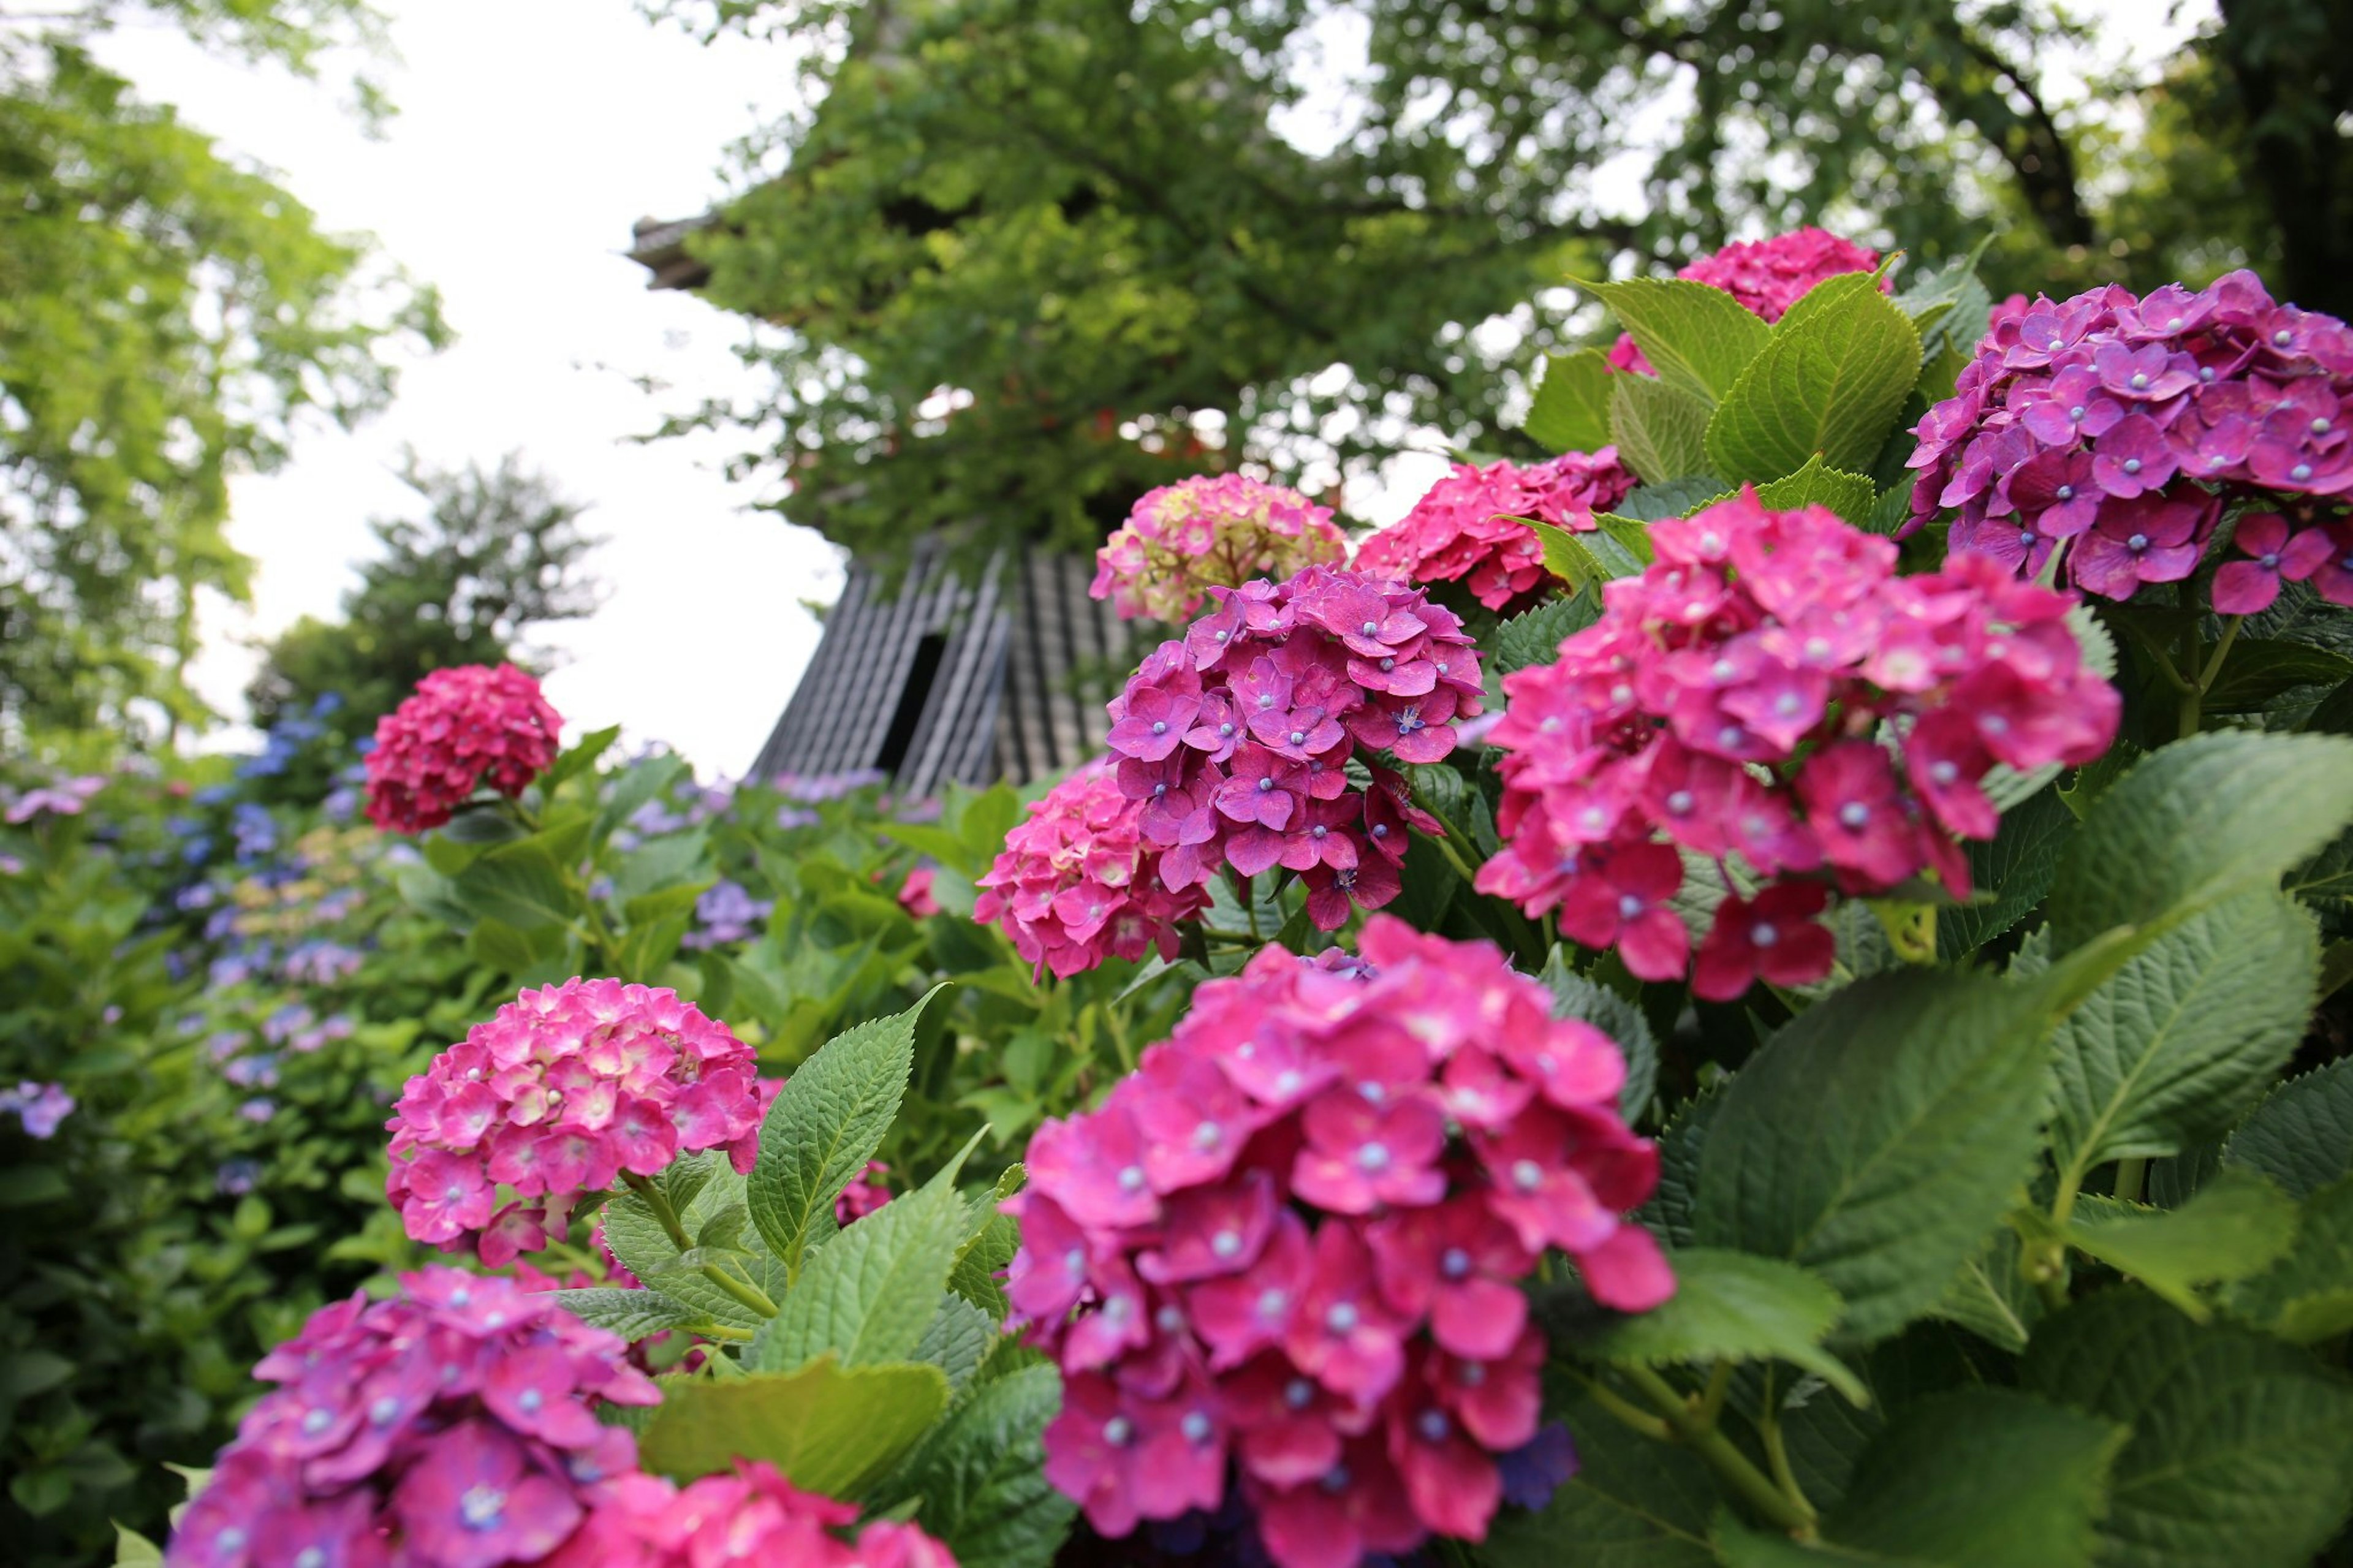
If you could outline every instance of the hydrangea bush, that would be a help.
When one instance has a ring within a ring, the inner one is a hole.
[[[1144,558],[1122,591],[1192,619],[1145,659],[1103,718],[1104,758],[1069,779],[854,820],[810,780],[712,790],[656,758],[598,771],[611,737],[587,737],[514,788],[455,793],[398,883],[488,970],[392,1118],[393,1194],[408,1233],[460,1258],[321,1313],[263,1363],[265,1394],[161,1552],[170,1563],[671,1563],[1448,1565],[2302,1568],[2353,1551],[2353,1069],[2341,986],[2353,969],[2353,641],[2312,538],[2337,544],[2337,323],[2274,307],[2253,283],[1995,308],[1966,259],[1903,278],[1894,261],[1813,233],[1727,252],[1679,276],[1589,285],[1641,358],[1580,350],[1547,360],[1524,436],[1595,487],[1550,510],[1532,486],[1474,519],[1450,474],[1408,534],[1337,560],[1264,560],[1245,507],[1217,578]],[[2198,515],[2145,547],[2126,591],[2085,542],[2159,507]],[[2091,474],[2098,499],[2042,497],[2035,467]],[[1488,601],[1475,629],[1431,595],[1459,580]],[[2052,542],[2015,559],[1979,546],[2002,527]],[[2185,477],[2202,435],[2224,462]]]

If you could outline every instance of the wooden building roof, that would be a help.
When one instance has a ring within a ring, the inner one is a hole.
[[[754,764],[756,776],[879,769],[909,794],[924,795],[951,781],[979,785],[1002,778],[1022,783],[1062,773],[1103,752],[1109,721],[1103,710],[1140,656],[1128,625],[1087,594],[1093,563],[1085,558],[1047,552],[997,552],[976,574],[952,569],[940,541],[925,540],[892,594],[881,574],[853,562],[841,599],[829,610],[821,644]]]

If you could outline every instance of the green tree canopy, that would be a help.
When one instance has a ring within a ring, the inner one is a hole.
[[[599,584],[580,568],[599,540],[583,532],[576,521],[586,510],[509,453],[495,468],[436,469],[409,456],[400,475],[425,504],[422,519],[373,519],[369,525],[382,553],[359,564],[360,583],[343,597],[342,621],[301,617],[269,646],[265,664],[247,693],[258,723],[311,709],[322,696],[341,700],[329,722],[348,736],[364,735],[429,671],[456,665],[513,662],[543,668],[545,657],[525,642],[533,627],[588,615],[600,600]]]
[[[811,106],[740,149],[743,194],[690,242],[709,266],[708,298],[762,322],[746,352],[773,373],[773,392],[745,406],[708,406],[670,426],[733,426],[753,437],[744,461],[793,481],[779,509],[870,557],[890,558],[920,531],[979,522],[982,535],[1092,543],[1145,487],[1244,461],[1317,489],[1424,426],[1478,448],[1515,449],[1500,421],[1535,349],[1594,329],[1565,278],[1670,268],[1733,237],[1814,222],[1934,261],[1992,224],[2006,231],[1986,270],[2010,287],[2067,289],[2119,271],[2142,285],[2253,262],[2314,306],[2347,308],[2353,246],[2313,231],[2337,220],[2336,28],[2345,1],[2237,0],[2153,83],[2117,80],[2088,34],[2043,0],[1163,0],[1134,6],[1082,0],[672,0],[670,14],[702,29],[797,35]],[[1352,25],[1366,41],[1367,69],[1336,81],[1317,50]],[[1287,137],[1305,102],[1342,101],[1338,126]],[[2263,174],[2274,153],[2311,142],[2309,161]]]
[[[194,647],[194,604],[200,588],[244,597],[249,564],[225,535],[230,477],[279,465],[307,416],[349,423],[384,405],[395,382],[384,353],[394,340],[442,341],[436,299],[375,264],[364,241],[322,234],[309,210],[265,175],[234,163],[168,107],[146,102],[90,54],[92,37],[141,12],[181,25],[204,44],[310,74],[324,49],[374,39],[378,18],[361,0],[172,0],[142,6],[99,0],[86,5],[0,16],[0,733],[128,722],[147,698],[175,724],[203,712],[181,677]]]

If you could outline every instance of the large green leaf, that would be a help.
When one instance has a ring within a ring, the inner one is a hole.
[[[1530,438],[1555,452],[1593,452],[1610,443],[1609,408],[1615,372],[1601,351],[1590,349],[1547,356],[1524,428]]]
[[[947,1381],[938,1367],[910,1363],[843,1368],[828,1358],[790,1373],[755,1373],[724,1380],[691,1380],[668,1385],[662,1405],[639,1439],[640,1461],[646,1468],[681,1480],[732,1468],[739,1458],[772,1461],[797,1487],[831,1495],[849,1494],[876,1479],[914,1444],[947,1405]]]
[[[2194,1323],[2152,1295],[2122,1288],[2102,1291],[2073,1305],[2040,1328],[2020,1368],[2022,1385],[2059,1403],[2131,1426],[2132,1434],[2113,1471],[2101,1562],[2117,1568],[2302,1568],[2340,1523],[2353,1491],[2353,1383],[2320,1368],[2302,1351],[2241,1329]]]
[[[949,1548],[960,1568],[1047,1568],[1075,1515],[1075,1505],[1044,1479],[1042,1432],[1060,1406],[1060,1382],[1053,1367],[1038,1363],[986,1382],[913,1452],[872,1499],[875,1508],[886,1510],[913,1500],[918,1523]]]
[[[2008,1209],[2037,1152],[2039,1113],[2045,1096],[2045,1009],[2037,989],[1989,976],[1916,969],[1870,977],[1806,1011],[1758,1052],[1725,1091],[1702,1148],[1694,1228],[1698,1242],[1799,1261],[1820,1274],[1847,1302],[1841,1337],[1874,1341],[1930,1309]]]
[[[2234,731],[2204,733],[2152,752],[2101,795],[2063,856],[2050,900],[2057,953],[2064,954],[2120,926],[2155,926],[2179,921],[2240,893],[2275,887],[2281,875],[2327,844],[2353,819],[2353,742],[2329,736],[2268,734]]]
[[[1625,464],[1646,481],[1662,481],[1695,473],[1709,466],[1705,444],[1710,405],[1702,397],[1663,382],[1633,374],[1616,376],[1610,410],[1611,438]]]
[[[2294,1343],[2313,1343],[2353,1330],[2353,1177],[2347,1177],[2311,1194],[2302,1208],[2291,1251],[2271,1270],[2234,1286],[2227,1296],[2232,1313]]]
[[[836,1236],[810,1257],[776,1319],[763,1331],[763,1363],[786,1369],[830,1352],[846,1366],[903,1360],[913,1353],[937,1308],[964,1232],[964,1208],[952,1191],[929,1188],[900,1197]]]
[[[2298,686],[2337,685],[2353,674],[2353,660],[2337,652],[2299,642],[2241,639],[2233,645],[2214,684],[2205,694],[2202,706],[2209,714],[2258,712],[2278,697]]]
[[[997,1275],[1009,1264],[1019,1246],[1019,1227],[1012,1216],[1001,1211],[1003,1203],[1019,1190],[1027,1173],[1018,1163],[1002,1171],[955,1255],[949,1277],[949,1289],[997,1321],[1002,1321],[1009,1306]]]
[[[963,1392],[1000,1335],[989,1314],[955,1293],[944,1293],[908,1359],[939,1365],[949,1380],[952,1399]]]
[[[1636,278],[1616,282],[1587,285],[1619,319],[1664,383],[1713,403],[1722,398],[1736,382],[1743,369],[1766,348],[1772,330],[1728,292],[1706,284],[1678,279]]]
[[[1588,1347],[1596,1357],[1624,1363],[1655,1366],[1675,1363],[1782,1360],[1820,1377],[1855,1404],[1866,1403],[1869,1395],[1850,1368],[1820,1346],[1841,1315],[1837,1292],[1809,1270],[1787,1261],[1714,1248],[1693,1248],[1671,1254],[1677,1290],[1660,1307],[1613,1324]]]
[[[649,1290],[604,1287],[559,1290],[552,1295],[556,1303],[589,1325],[613,1332],[633,1342],[671,1329],[706,1330],[710,1321],[704,1315],[664,1295]]]
[[[1802,1568],[1811,1564],[1863,1563],[1899,1568],[2090,1568],[2099,1545],[2094,1525],[2104,1508],[2104,1484],[2128,1435],[2122,1426],[2012,1390],[1981,1387],[1934,1395],[1906,1406],[1860,1460],[1847,1495],[1822,1518],[1820,1547],[1812,1550],[1725,1521],[1716,1536],[1729,1568]]]
[[[796,1278],[805,1248],[833,1228],[833,1202],[871,1158],[898,1110],[911,1072],[915,1024],[937,987],[902,1013],[862,1023],[828,1042],[794,1071],[769,1109],[762,1128],[759,1155],[747,1186],[751,1217],[772,1252]]]
[[[566,880],[565,865],[547,832],[499,846],[479,856],[451,880],[452,894],[476,918],[495,919],[521,931],[569,924],[576,917],[578,900]]]
[[[2224,1163],[2247,1166],[2268,1174],[2291,1194],[2301,1199],[2353,1173],[2353,1059],[2348,1058],[2279,1085],[2231,1136],[2221,1153]]]
[[[1478,1560],[1491,1568],[1714,1568],[1707,1535],[1722,1499],[1704,1464],[1688,1451],[1636,1435],[1587,1398],[1578,1397],[1559,1413],[1572,1433],[1579,1466],[1541,1510],[1502,1510],[1493,1520]]]
[[[2113,1158],[2169,1156],[2200,1138],[2221,1132],[2255,1103],[2301,1038],[2316,981],[2317,945],[2309,918],[2279,894],[2256,890],[2200,911],[2137,954],[2063,1020],[2056,1036],[2059,1095],[2051,1133],[2054,1154],[2071,1182]]]
[[[1767,346],[1747,364],[1710,417],[1704,437],[1706,466],[1734,481],[1761,481],[1796,473],[1817,453],[1830,468],[1856,472],[1870,467],[1920,372],[1920,339],[1908,318],[1872,285],[1829,294],[1817,308],[1796,308],[1776,327]],[[1800,307],[1829,288],[1825,283],[1799,303]]]
[[[2240,1280],[2260,1273],[2287,1250],[2298,1229],[2295,1205],[2262,1175],[2229,1171],[2208,1183],[2180,1208],[2168,1211],[2102,1199],[2084,1199],[2065,1228],[2065,1239],[2079,1250],[2134,1278],[2199,1321],[2211,1315],[2195,1287]]]

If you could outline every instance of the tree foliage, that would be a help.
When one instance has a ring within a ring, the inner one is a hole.
[[[0,723],[17,731],[124,721],[138,699],[155,699],[171,724],[202,711],[180,677],[194,647],[196,592],[245,595],[249,564],[224,532],[232,477],[277,466],[307,417],[350,423],[384,405],[395,383],[384,352],[396,340],[441,341],[436,298],[377,268],[364,240],[324,234],[305,207],[265,174],[235,163],[167,106],[147,103],[90,52],[92,36],[144,9],[185,27],[201,41],[308,73],[324,47],[373,37],[375,13],[357,0],[175,0],[148,7],[109,5],[0,20]]]
[[[2337,81],[2326,67],[2340,6],[2237,0],[2151,84],[2118,79],[2088,33],[2053,4],[1810,0],[1379,0],[1102,5],[1091,0],[674,0],[663,9],[693,28],[796,36],[813,105],[741,149],[742,195],[690,244],[710,264],[709,298],[765,323],[746,352],[773,373],[773,392],[743,406],[708,405],[671,426],[733,425],[753,435],[744,467],[779,469],[793,484],[781,510],[854,549],[890,558],[921,530],[981,522],[988,534],[1091,545],[1145,488],[1200,469],[1251,464],[1318,489],[1427,426],[1472,449],[1518,450],[1506,419],[1527,353],[1592,330],[1563,279],[1672,267],[1737,235],[1815,222],[1932,262],[1963,252],[1989,220],[2006,231],[1984,268],[1995,288],[2075,289],[2099,275],[2141,285],[2274,260],[2303,303],[2342,309],[2353,239],[2338,240]],[[1335,43],[1362,37],[1366,68],[1344,74]]]
[[[493,470],[470,463],[461,469],[436,469],[411,455],[399,476],[425,504],[423,519],[375,519],[368,524],[382,553],[358,565],[359,584],[344,596],[340,622],[303,616],[274,640],[247,697],[259,723],[312,709],[323,696],[341,699],[334,722],[348,735],[364,735],[431,670],[457,665],[544,660],[523,642],[534,626],[588,615],[599,602],[599,584],[581,572],[583,559],[599,542],[576,525],[585,510],[509,453]]]

